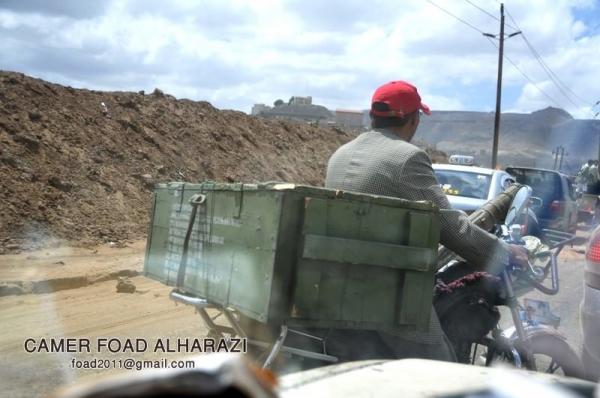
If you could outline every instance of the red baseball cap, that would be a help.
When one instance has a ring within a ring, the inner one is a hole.
[[[423,111],[427,116],[431,114],[430,108],[421,102],[421,98],[416,88],[410,83],[403,81],[392,81],[377,88],[372,97],[371,112],[373,115],[385,117],[403,117],[419,109]],[[377,110],[373,108],[373,103],[384,103],[388,105],[389,110]]]

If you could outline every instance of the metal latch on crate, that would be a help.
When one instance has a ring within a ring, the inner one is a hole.
[[[183,249],[181,261],[178,271],[177,278],[177,287],[182,287],[183,286],[188,259],[189,245],[197,212],[199,206],[205,204],[206,200],[206,195],[202,194],[196,194],[191,197],[189,201],[192,206],[192,209],[183,245]]]

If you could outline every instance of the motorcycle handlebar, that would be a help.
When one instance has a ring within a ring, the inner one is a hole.
[[[566,244],[570,243],[575,239],[575,235],[559,231],[544,229],[543,232],[545,237],[550,248],[549,251],[538,253],[538,256],[544,256],[550,253],[550,261],[544,269],[543,277],[545,278],[548,272],[548,266],[551,274],[551,288],[544,285],[536,279],[536,273],[530,262],[529,265],[529,269],[522,273],[529,284],[542,293],[550,295],[556,295],[559,290],[558,266],[557,257]]]
[[[537,281],[533,275],[535,275],[534,271],[531,269],[523,273],[523,275],[532,286],[537,290],[545,294],[550,295],[556,295],[559,290],[559,283],[557,261],[556,254],[553,252],[550,259],[551,283],[552,287],[550,288],[545,286],[540,282]],[[528,267],[532,268],[531,263]],[[546,272],[543,273],[546,274]]]

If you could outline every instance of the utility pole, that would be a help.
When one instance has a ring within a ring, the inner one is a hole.
[[[567,151],[567,153],[565,153],[565,148],[561,146],[561,153],[559,165],[558,171],[561,171],[562,169],[563,160],[564,156],[568,156],[569,155]]]
[[[496,106],[494,124],[494,131],[492,155],[492,163],[491,168],[494,169],[497,167],[497,163],[499,139],[500,120],[501,110],[502,73],[503,65],[504,39],[505,41],[504,28],[505,23],[504,8],[504,4],[500,3],[500,26],[499,43],[498,66],[496,102]],[[487,33],[483,33],[484,36],[496,38],[496,35]],[[509,38],[521,33],[520,31],[508,35]]]
[[[596,129],[596,130],[598,133],[599,142],[598,153],[598,160],[600,160],[600,129]],[[592,120],[596,120],[596,119],[600,114],[600,110],[594,114],[594,115]],[[594,105],[592,108],[592,109],[597,106],[600,105],[600,100],[598,100]]]
[[[493,150],[492,153],[492,164],[491,168],[494,169],[497,167],[497,160],[499,140],[500,117],[501,109],[502,74],[503,64],[504,36],[504,4],[501,2],[500,9],[501,14],[500,27],[499,46],[498,69],[497,81],[496,106],[494,124]]]
[[[559,148],[561,147],[557,147],[551,151],[554,156],[554,163],[553,170],[557,170],[558,159],[559,153]]]
[[[561,145],[556,147],[556,148],[552,150],[552,154],[554,155],[554,165],[553,169],[559,171],[563,168],[562,167],[564,156],[569,156],[568,151],[566,154],[565,152],[565,148]]]
[[[595,159],[600,161],[600,128],[596,128],[596,132],[598,133],[599,144],[598,149],[598,153],[597,158],[598,159]]]

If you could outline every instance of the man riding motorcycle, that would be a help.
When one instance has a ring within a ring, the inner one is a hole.
[[[422,102],[416,88],[409,83],[402,81],[392,81],[378,88],[372,98],[370,114],[372,122],[372,129],[339,148],[329,160],[325,187],[335,189],[395,197],[411,200],[430,200],[442,209],[440,243],[460,256],[471,264],[481,266],[480,271],[497,273],[510,263],[519,266],[527,266],[527,252],[523,247],[506,243],[473,224],[463,212],[452,210],[436,179],[428,155],[422,150],[410,143],[418,127],[421,113],[430,114],[430,108]],[[354,341],[372,339],[374,332],[387,349],[386,357],[398,358],[417,357],[445,360],[455,360],[454,354],[441,328],[436,313],[432,311],[429,333],[399,331],[394,333],[367,331],[331,331],[328,348],[330,354],[339,357],[341,361],[364,359],[366,354],[360,350],[352,350]]]

